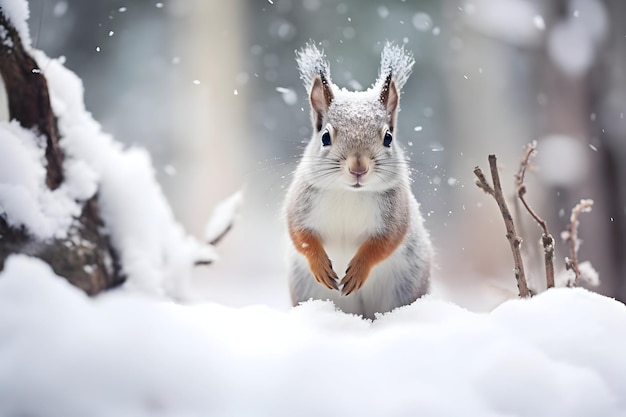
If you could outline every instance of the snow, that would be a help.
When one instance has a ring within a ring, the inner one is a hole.
[[[183,287],[191,273],[195,261],[199,259],[213,260],[215,255],[211,247],[202,244],[192,237],[187,235],[174,218],[170,207],[155,177],[155,172],[148,154],[144,149],[136,148],[125,149],[109,135],[101,131],[101,127],[84,108],[82,81],[57,60],[48,58],[41,51],[35,51],[34,55],[45,72],[49,86],[52,105],[62,137],[60,144],[69,157],[83,162],[83,173],[92,171],[92,175],[71,175],[72,171],[66,169],[68,183],[84,189],[97,187],[102,218],[107,226],[113,244],[120,254],[123,271],[128,277],[125,286],[141,291],[183,297],[185,291]]]
[[[412,53],[404,49],[404,47],[387,41],[381,53],[381,61],[378,80],[365,93],[370,95],[377,94],[384,84],[388,74],[392,73],[397,90],[401,91],[412,71],[413,66],[415,63]],[[311,87],[315,78],[322,74],[328,83],[331,84],[335,94],[350,93],[345,88],[341,89],[332,83],[330,70],[330,66],[322,49],[319,49],[313,41],[309,41],[301,50],[297,51],[297,61],[300,73],[300,77],[304,85],[307,90]]]
[[[51,191],[45,186],[45,171],[43,167],[43,140],[20,126],[16,121],[0,123],[0,203],[0,212],[13,227],[24,226],[29,232],[41,240],[53,237],[64,238],[74,219],[79,215],[83,203],[97,193],[100,212],[113,245],[120,257],[122,272],[128,277],[124,286],[128,289],[154,294],[182,298],[189,296],[186,286],[197,260],[209,262],[217,258],[213,247],[188,235],[174,218],[172,211],[155,177],[155,172],[148,154],[144,149],[134,148],[126,149],[109,135],[105,133],[84,106],[82,82],[75,74],[63,66],[62,60],[48,58],[42,51],[30,50],[48,81],[51,104],[56,117],[61,138],[59,143],[66,157],[63,165],[65,180],[57,190]],[[25,19],[28,15],[27,2],[19,0],[2,0],[0,4],[20,29],[21,36],[28,36]]]
[[[23,45],[26,49],[30,48],[31,40],[27,23],[30,13],[27,1],[15,0],[0,0],[0,7],[3,13],[15,28],[21,39]]]
[[[415,14],[412,18],[412,22],[415,28],[419,31],[424,32],[430,30],[433,25],[432,18],[426,13],[420,12]]]
[[[0,278],[0,415],[127,416],[353,415],[366,416],[430,415],[447,416],[557,416],[625,416],[626,361],[623,355],[626,345],[626,305],[583,289],[552,289],[531,299],[507,301],[489,313],[474,313],[430,296],[371,321],[336,311],[330,302],[314,301],[282,312],[261,305],[235,309],[215,304],[179,305],[118,291],[90,298],[55,275],[42,261],[21,255],[11,256]]]
[[[276,91],[280,93],[284,102],[288,105],[292,106],[296,104],[298,100],[298,98],[297,94],[294,90],[290,88],[280,87],[276,87]]]
[[[2,163],[0,163],[0,214],[4,215],[11,226],[17,228],[27,225],[30,233],[40,239],[63,238],[72,222],[74,217],[80,214],[80,207],[74,200],[88,198],[95,192],[94,188],[79,185],[73,186],[72,182],[65,183],[59,188],[53,191],[49,190],[45,184],[46,173],[44,166],[45,161],[44,150],[38,146],[43,140],[30,131],[23,129],[16,120],[11,122],[0,122],[0,152]],[[84,165],[70,162],[67,164],[68,174],[77,174],[84,169]]]
[[[585,261],[579,264],[580,275],[581,274],[579,278],[581,282],[585,282],[592,286],[598,286],[600,283],[599,275],[596,269],[592,265],[589,261]]]
[[[205,240],[208,242],[212,242],[224,235],[233,224],[235,220],[234,218],[242,203],[243,199],[243,191],[238,191],[215,207],[211,220],[208,222],[205,228]]]

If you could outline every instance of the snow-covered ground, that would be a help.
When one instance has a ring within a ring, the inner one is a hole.
[[[310,416],[329,415],[386,416],[414,415],[449,416],[626,416],[626,333],[626,307],[618,302],[582,289],[555,289],[530,299],[507,301],[489,313],[473,313],[435,297],[427,297],[372,322],[336,311],[329,302],[311,302],[284,312],[260,305],[237,309],[215,304],[179,305],[118,291],[91,299],[54,274],[43,262],[23,256],[12,256],[0,277],[0,416]]]

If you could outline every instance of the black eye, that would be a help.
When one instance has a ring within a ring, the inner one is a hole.
[[[331,144],[331,139],[330,134],[328,130],[325,130],[321,137],[322,143],[322,144],[324,147],[332,145]]]
[[[391,145],[392,140],[392,136],[390,132],[388,130],[385,134],[383,141],[383,145],[386,147],[390,147]]]

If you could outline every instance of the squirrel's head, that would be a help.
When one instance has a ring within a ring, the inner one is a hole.
[[[383,48],[378,80],[366,91],[351,91],[340,89],[331,82],[329,65],[323,53],[312,42],[297,53],[297,61],[302,79],[309,95],[313,128],[313,137],[302,162],[312,183],[320,187],[379,190],[393,187],[400,181],[408,181],[408,169],[401,149],[394,140],[394,136],[401,89],[410,75],[414,61],[413,56],[402,47],[389,43]]]

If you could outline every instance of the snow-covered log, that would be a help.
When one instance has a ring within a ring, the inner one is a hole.
[[[117,258],[108,238],[103,232],[97,197],[94,195],[80,203],[80,213],[68,226],[66,233],[57,233],[49,238],[42,238],[31,230],[28,224],[18,224],[7,214],[7,201],[0,202],[0,271],[4,266],[4,261],[11,253],[22,253],[38,257],[50,264],[54,271],[89,294],[94,294],[123,282],[123,277],[118,266]],[[0,9],[0,70],[7,94],[10,119],[18,122],[21,127],[34,133],[21,139],[34,142],[23,145],[34,150],[36,146],[44,151],[45,158],[40,161],[45,170],[45,186],[51,193],[63,184],[64,176],[63,165],[64,153],[59,144],[59,132],[56,119],[51,106],[47,80],[36,61],[28,52],[12,20],[15,16],[7,15],[6,5]],[[6,198],[21,191],[16,183],[3,182],[0,186],[0,196]],[[20,177],[19,170],[27,168],[23,166],[12,166],[8,163],[4,165],[3,177]],[[1,149],[15,149],[15,144],[5,143],[16,139],[3,132]],[[3,130],[10,126],[15,133],[19,130],[16,126],[4,125]],[[12,155],[7,152],[1,156],[9,159]],[[21,207],[16,209],[22,210],[27,208]]]
[[[82,81],[59,60],[50,58],[31,46],[27,23],[28,3],[24,0],[0,0],[0,69],[7,93],[10,121],[0,122],[0,270],[4,269],[5,260],[14,253],[38,257],[51,266],[54,272],[91,295],[120,284],[133,290],[178,298],[186,296],[185,285],[195,265],[209,264],[217,258],[212,244],[201,242],[186,233],[176,220],[155,177],[155,172],[147,151],[135,148],[127,149],[104,132],[85,107]],[[222,236],[232,225],[234,211],[240,198],[236,197],[228,206],[228,210],[221,210],[213,223],[213,237]]]

